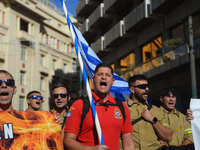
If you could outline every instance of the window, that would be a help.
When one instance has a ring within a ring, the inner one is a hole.
[[[45,66],[45,55],[41,55],[41,66]]]
[[[25,72],[21,71],[20,74],[20,83],[21,85],[25,85]]]
[[[45,81],[43,77],[41,77],[40,85],[40,89],[43,90],[45,90]]]
[[[22,30],[26,32],[28,32],[28,22],[27,22],[22,19],[20,19],[20,30]]]
[[[2,12],[2,22],[3,26],[5,24],[4,20],[5,22],[5,12]]]
[[[46,35],[46,43],[48,46],[49,42],[49,35]]]
[[[75,72],[76,72],[76,64],[74,62],[72,65],[72,71]]]
[[[22,45],[21,48],[21,60],[26,60],[26,47]]]
[[[74,51],[72,43],[71,46],[71,54],[74,54]]]
[[[63,71],[66,75],[67,71],[67,64],[63,64]]]
[[[57,68],[56,61],[57,60],[53,59],[53,70],[56,70]]]
[[[60,47],[60,42],[61,41],[57,40],[57,48],[59,51]]]
[[[67,48],[67,54],[69,54],[69,47],[70,45],[68,43]]]
[[[136,54],[132,53],[128,55],[127,56],[120,60],[120,69],[121,71],[125,71],[134,67],[135,63],[135,55]],[[115,69],[117,69],[116,67]]]
[[[47,22],[50,23],[51,23],[51,19],[47,19]]]
[[[61,24],[58,24],[58,28],[61,29],[62,28]]]
[[[19,98],[19,111],[23,111],[24,103],[24,98],[25,97],[21,96]]]
[[[152,58],[156,57],[157,53],[157,51],[159,51],[162,47],[162,40],[161,36],[153,40],[149,43],[146,45],[142,47],[143,62],[145,62]]]

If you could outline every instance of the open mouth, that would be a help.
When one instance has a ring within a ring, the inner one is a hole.
[[[40,102],[36,102],[36,104],[40,105],[41,103]]]
[[[7,92],[2,92],[1,91],[0,96],[4,97],[9,95],[9,93]]]
[[[101,81],[100,84],[100,86],[107,86],[107,83],[103,81]]]
[[[57,104],[62,104],[62,102],[60,101],[58,101]]]

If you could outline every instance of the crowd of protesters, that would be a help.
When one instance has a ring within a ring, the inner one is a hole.
[[[128,150],[193,150],[194,146],[190,121],[194,118],[191,109],[187,110],[187,117],[176,109],[175,106],[177,99],[175,89],[170,87],[163,90],[159,98],[162,104],[159,108],[154,105],[148,103],[149,88],[148,79],[142,75],[136,75],[129,78],[128,83],[131,94],[130,98],[125,103],[112,97],[110,90],[115,81],[113,77],[113,70],[111,66],[105,63],[100,63],[96,67],[92,81],[95,89],[91,91],[101,127],[104,141],[104,144],[99,143],[99,137],[96,130],[92,111],[89,105],[88,97],[80,98],[78,93],[75,91],[70,91],[67,87],[62,84],[55,85],[52,89],[52,101],[54,108],[53,108],[57,113],[57,123],[61,125],[63,139],[64,149],[69,150],[117,150],[121,149]],[[4,70],[0,70],[0,111],[7,111],[16,112],[12,105],[12,100],[13,96],[16,92],[15,80],[11,74]],[[27,95],[27,101],[28,107],[26,111],[39,111],[43,101],[41,93],[35,90],[29,92]]]

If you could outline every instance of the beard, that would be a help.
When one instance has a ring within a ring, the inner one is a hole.
[[[135,97],[139,102],[143,102],[142,103],[147,101],[147,98],[145,98],[144,99],[143,94],[147,94],[148,96],[148,92],[145,92],[140,95],[137,93],[135,93]]]

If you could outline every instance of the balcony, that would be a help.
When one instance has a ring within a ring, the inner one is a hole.
[[[92,49],[96,54],[99,53],[104,50],[105,47],[104,42],[105,44],[104,39],[104,37],[103,36],[97,40],[91,47]]]
[[[99,4],[102,0],[94,1],[96,0],[80,0],[80,1],[76,7],[76,13],[77,17],[86,18],[97,8]]]
[[[124,35],[124,21],[122,20],[119,22],[104,35],[105,37],[105,43],[106,47],[116,47],[120,45],[126,41],[127,41],[128,37],[127,39]]]
[[[89,19],[89,28],[92,29],[97,29],[102,28],[108,24],[108,23],[112,21],[112,20],[113,19],[104,17],[104,5],[102,2],[97,9],[90,15],[88,19]]]
[[[34,39],[34,36],[33,36],[26,32],[22,30],[20,30],[19,32],[18,30],[16,37],[19,39],[28,39],[26,40],[30,39]]]
[[[40,65],[39,68],[39,72],[44,75],[47,76],[48,76],[49,72],[49,68],[45,67]]]
[[[138,33],[147,27],[155,21],[154,19],[150,17],[150,5],[149,1],[146,0],[142,3],[131,12],[124,18],[125,30],[126,33]]]
[[[155,76],[157,75],[173,69],[180,69],[183,67],[179,67],[189,62],[190,59],[188,42],[186,42],[178,46],[171,50],[169,50],[143,63],[136,66],[131,69],[124,72],[121,76],[124,80],[128,80],[129,74],[133,75],[144,74],[149,77]],[[194,39],[194,47],[195,59],[198,60],[196,59],[200,60],[200,37],[198,37]]]
[[[186,0],[151,0],[151,7],[150,5],[151,9],[151,12],[154,13],[159,13],[163,14],[164,12],[164,14],[168,13],[179,5],[185,1]]]
[[[104,3],[105,9],[105,13],[112,14],[120,14],[118,13],[122,12],[123,9],[129,5],[132,5],[132,1],[128,0],[105,0]]]

